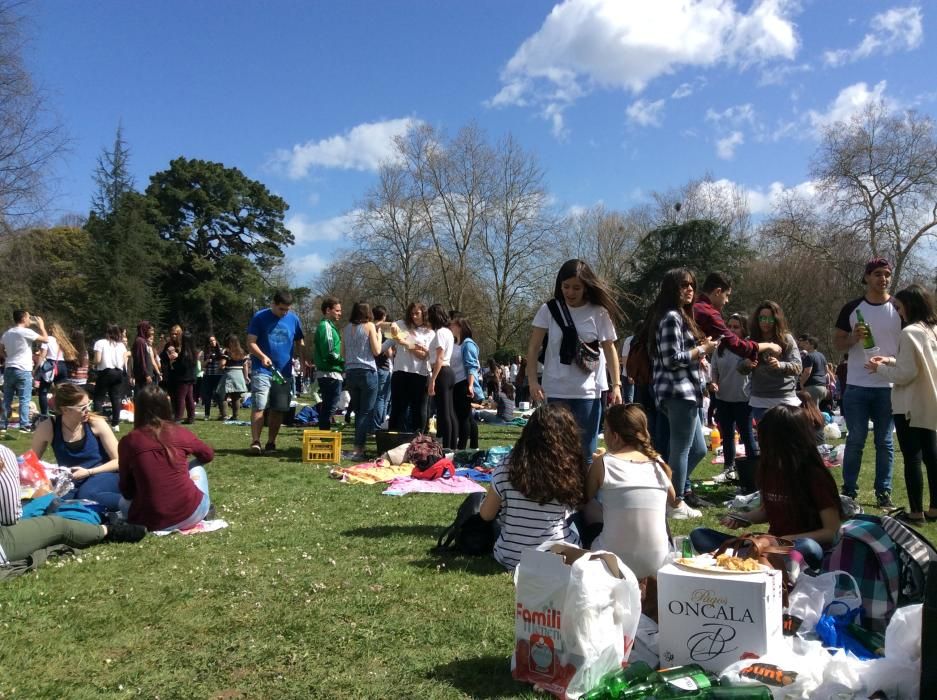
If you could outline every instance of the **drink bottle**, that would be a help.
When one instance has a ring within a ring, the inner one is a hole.
[[[875,343],[871,328],[864,318],[860,310],[856,309],[856,317],[857,323],[861,323],[864,327],[866,331],[863,341],[863,346],[866,350],[875,347]]]
[[[761,684],[749,684],[745,685],[725,686],[714,686],[693,692],[681,691],[672,691],[668,688],[663,689],[664,694],[652,694],[648,698],[690,698],[702,700],[771,700],[773,696],[770,689],[766,686]]]
[[[437,420],[435,416],[434,416],[429,419],[428,432],[432,435],[436,435],[437,431]]]
[[[616,700],[621,697],[622,692],[636,684],[643,682],[654,672],[649,665],[641,661],[637,661],[624,668],[605,674],[599,681],[597,686],[582,696],[582,700]]]
[[[880,656],[884,656],[884,647],[885,641],[883,635],[868,630],[854,623],[850,623],[847,628],[848,635],[852,637],[871,653]]]
[[[710,435],[711,441],[711,449],[715,452],[719,448],[722,443],[721,434],[718,428],[713,428]]]
[[[650,678],[660,683],[665,683],[671,686],[676,690],[689,691],[699,690],[708,688],[714,684],[714,679],[701,667],[697,664],[689,664],[658,671]]]
[[[273,383],[278,384],[284,384],[286,380],[285,379],[278,369],[274,368],[272,370],[272,379]]]

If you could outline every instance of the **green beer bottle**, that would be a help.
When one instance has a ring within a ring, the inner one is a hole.
[[[884,656],[884,648],[885,640],[883,635],[866,629],[854,623],[850,623],[847,628],[848,634],[861,644],[867,650],[871,653],[877,656]]]
[[[605,674],[599,681],[597,686],[582,696],[582,700],[617,700],[621,697],[622,692],[636,684],[645,681],[654,671],[649,665],[641,661],[637,661],[624,668]]]
[[[284,384],[286,380],[278,369],[274,368],[272,370],[272,380],[274,384]]]
[[[662,670],[654,673],[644,683],[629,689],[620,698],[632,699],[653,697],[662,699],[692,697],[708,697],[703,693],[719,682],[696,664],[691,664]]]
[[[856,321],[864,326],[866,333],[863,340],[863,346],[866,350],[875,347],[875,343],[871,328],[864,318],[860,310],[857,307],[856,312]]]
[[[772,700],[773,696],[770,689],[766,686],[761,684],[752,684],[750,685],[720,686],[714,685],[708,688],[692,691],[686,691],[677,689],[672,686],[658,686],[658,690],[649,696],[648,700],[652,698],[656,700],[668,700],[672,698],[680,698],[706,700]]]

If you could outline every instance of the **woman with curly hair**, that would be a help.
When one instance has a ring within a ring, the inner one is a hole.
[[[492,488],[481,505],[479,515],[488,522],[499,518],[500,532],[494,547],[494,559],[512,571],[519,563],[523,550],[537,547],[546,542],[566,542],[579,545],[579,534],[569,524],[571,513],[584,504],[585,466],[577,424],[571,411],[564,404],[543,404],[532,414],[510,456],[495,469],[492,475]]]
[[[751,339],[759,343],[766,342],[777,343],[782,349],[781,357],[776,357],[767,353],[760,353],[758,361],[745,360],[739,367],[740,372],[751,373],[751,386],[749,402],[752,408],[752,416],[757,422],[771,408],[780,404],[797,406],[801,403],[796,394],[798,378],[802,371],[802,362],[797,344],[788,327],[786,319],[780,305],[773,301],[765,300],[757,307],[750,321]]]

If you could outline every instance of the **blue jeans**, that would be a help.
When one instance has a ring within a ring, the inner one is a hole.
[[[342,389],[342,380],[340,379],[322,377],[318,379],[319,389],[322,405],[319,414],[319,430],[331,430],[332,418],[338,405]]]
[[[857,482],[864,448],[868,432],[868,420],[872,421],[876,454],[875,465],[875,489],[876,495],[891,491],[894,456],[894,450],[892,434],[893,424],[890,388],[873,388],[848,385],[843,400],[847,431],[847,435],[843,465],[843,490],[848,496],[858,492]]]
[[[86,499],[100,503],[107,511],[118,512],[121,498],[118,485],[119,477],[117,472],[106,472],[92,475],[76,484],[74,488],[63,497],[67,499]]]
[[[164,530],[183,530],[191,528],[205,518],[211,506],[208,484],[207,472],[200,463],[194,459],[189,462],[189,475],[197,488],[203,493],[203,497],[199,504],[191,515],[179,523],[162,528]],[[126,520],[132,501],[120,496],[119,509]]]
[[[623,377],[621,390],[622,392],[622,402],[627,404],[634,402],[635,389],[635,385]]]
[[[378,374],[377,370],[353,369],[348,369],[345,376],[344,387],[349,393],[355,413],[355,447],[362,450],[366,443],[368,433],[372,432],[374,421],[373,414],[378,392]]]
[[[708,528],[696,528],[690,532],[690,539],[696,552],[711,552],[718,548],[723,542],[737,535],[724,533]],[[819,543],[810,538],[796,538],[794,542],[794,549],[800,553],[808,566],[812,569],[819,569],[825,553]]]
[[[746,451],[746,458],[751,458],[759,454],[753,433],[752,412],[750,405],[746,402],[732,402],[716,399],[716,418],[722,438],[724,462],[725,469],[733,468],[736,461],[736,448],[734,436],[737,429],[742,443]]]
[[[580,429],[580,435],[585,462],[588,466],[592,461],[592,456],[596,449],[600,424],[601,408],[601,399],[580,399],[552,398],[548,397],[548,403],[562,404],[568,407],[572,413],[575,420]]]
[[[387,415],[391,393],[391,370],[377,369],[377,394],[374,407],[373,422],[373,430],[380,430]]]
[[[4,372],[4,385],[3,389],[4,403],[4,427],[8,423],[12,410],[14,396],[18,396],[19,402],[20,426],[25,427],[29,425],[30,411],[30,402],[32,394],[32,387],[33,377],[30,371],[8,366]]]
[[[671,398],[662,400],[660,407],[662,413],[667,417],[670,431],[669,450],[669,464],[672,470],[672,482],[678,496],[691,490],[690,476],[693,470],[706,454],[707,449],[699,416],[698,404],[692,400]]]

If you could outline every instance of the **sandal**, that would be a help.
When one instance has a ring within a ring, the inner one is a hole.
[[[277,449],[275,443],[271,442],[268,442],[264,447],[264,451],[267,452],[276,452]]]
[[[250,452],[255,455],[259,455],[262,453],[262,449],[261,445],[259,441],[253,441],[249,448]]]

